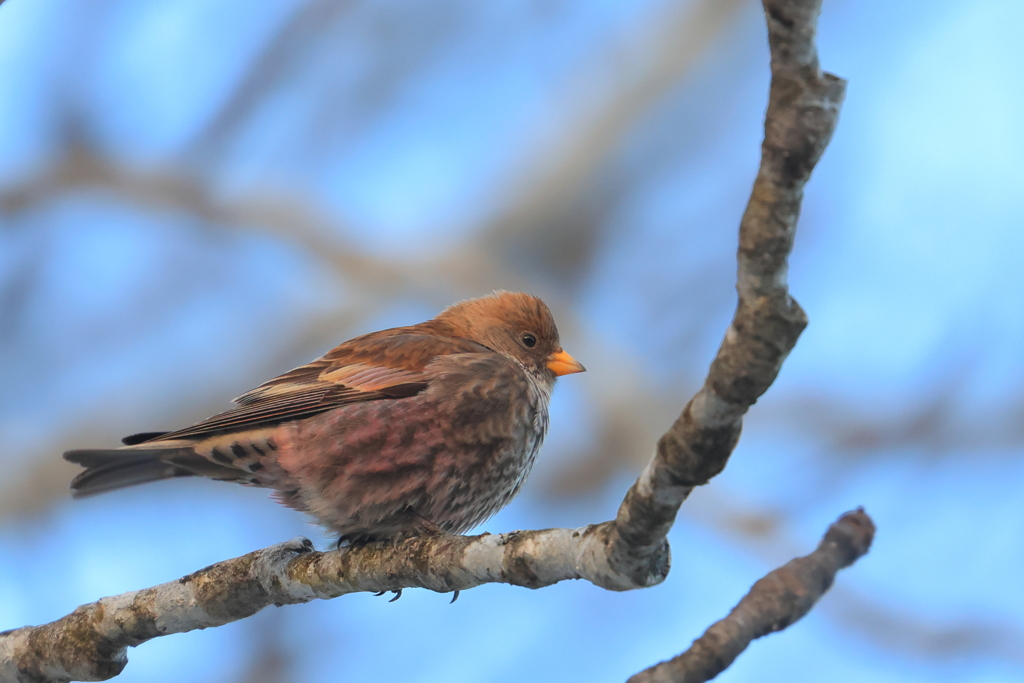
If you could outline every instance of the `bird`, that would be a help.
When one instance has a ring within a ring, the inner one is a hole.
[[[344,342],[316,360],[271,379],[234,400],[235,407],[179,430],[125,436],[119,448],[69,450],[63,458],[86,468],[71,481],[72,496],[78,498],[157,480],[195,476],[271,489],[278,502],[310,516],[338,538],[338,545],[401,539],[426,533],[464,533],[488,519],[516,496],[533,465],[549,425],[548,403],[557,377],[586,369],[562,348],[552,314],[541,298],[523,293],[498,291],[454,304],[427,322],[365,334]]]

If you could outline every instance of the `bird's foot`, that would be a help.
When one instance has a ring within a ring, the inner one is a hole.
[[[397,600],[401,597],[403,589],[399,589],[392,592],[396,595],[390,600],[387,602],[393,602]],[[384,590],[379,591],[373,594],[374,597],[379,597],[390,591]]]

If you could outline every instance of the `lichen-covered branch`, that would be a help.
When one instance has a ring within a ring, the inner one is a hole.
[[[670,660],[658,664],[631,677],[628,683],[700,683],[710,680],[726,669],[753,640],[788,627],[806,614],[831,586],[838,571],[852,564],[869,551],[876,527],[861,508],[843,516],[831,525],[816,550],[810,554],[793,560],[758,580],[727,617],[715,623],[682,654]]]
[[[474,536],[429,535],[393,542],[381,542],[334,551],[317,553],[308,539],[299,538],[207,567],[180,579],[149,588],[99,600],[49,624],[0,633],[0,681],[41,681],[104,680],[118,674],[127,663],[126,648],[159,636],[217,626],[244,618],[270,605],[294,604],[337,597],[348,593],[390,591],[417,586],[445,593],[495,582],[538,588],[568,579],[586,579],[598,585],[616,585],[624,579],[612,576],[602,551],[600,530],[606,525],[595,525],[577,529],[555,529]]]
[[[768,389],[806,324],[806,316],[787,291],[786,276],[804,185],[833,133],[844,92],[844,81],[820,72],[813,37],[821,0],[764,0],[769,32],[772,77],[760,168],[740,228],[738,258],[738,307],[705,382],[657,445],[656,454],[627,494],[614,520],[574,530],[556,529],[471,537],[431,536],[316,553],[304,538],[216,564],[176,581],[83,605],[70,615],[49,624],[0,633],[0,681],[102,680],[118,674],[126,664],[126,648],[158,636],[215,626],[246,617],[271,604],[291,604],[357,592],[422,587],[447,593],[494,581],[536,588],[567,579],[585,579],[610,590],[626,590],[659,584],[670,570],[667,534],[692,487],[706,483],[724,468],[738,439],[744,413]],[[837,569],[862,555],[870,541],[848,544],[843,529],[871,524],[864,513],[853,513],[833,527],[819,551],[767,576],[726,620],[712,627],[701,641],[733,648],[716,650],[723,666],[765,627],[734,635],[731,629],[742,620],[779,628],[804,614],[825,589]],[[756,596],[771,594],[763,582],[787,581],[806,578],[807,597],[819,586],[813,599],[796,598],[788,620],[772,617],[784,606]],[[705,666],[699,656],[686,653],[677,668]],[[854,555],[839,548],[864,548]]]
[[[791,251],[805,183],[834,132],[845,91],[845,81],[820,71],[813,39],[821,0],[764,0],[771,52],[772,75],[760,167],[740,226],[737,287],[739,298],[737,309],[705,382],[658,444],[655,455],[626,496],[608,536],[609,562],[635,585],[651,585],[662,581],[669,568],[669,553],[665,538],[683,501],[694,487],[706,483],[724,468],[740,435],[743,415],[774,381],[784,360],[807,324],[806,314],[789,294],[787,284],[787,257]]]

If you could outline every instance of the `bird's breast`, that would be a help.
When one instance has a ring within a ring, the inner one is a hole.
[[[507,363],[463,363],[437,373],[429,389],[415,396],[351,404],[293,424],[294,436],[280,452],[280,462],[292,476],[302,481],[302,507],[342,533],[373,533],[372,529],[407,524],[408,510],[451,533],[470,529],[505,505],[518,491],[532,467],[547,428],[550,388]]]

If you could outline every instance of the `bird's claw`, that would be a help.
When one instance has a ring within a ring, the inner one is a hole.
[[[400,598],[402,594],[402,589],[397,589],[399,590],[393,591],[395,594],[393,598],[388,601],[390,603],[394,602]]]
[[[458,598],[460,594],[460,589],[459,591],[458,589],[453,591],[453,595],[451,600],[449,604],[453,604]]]

